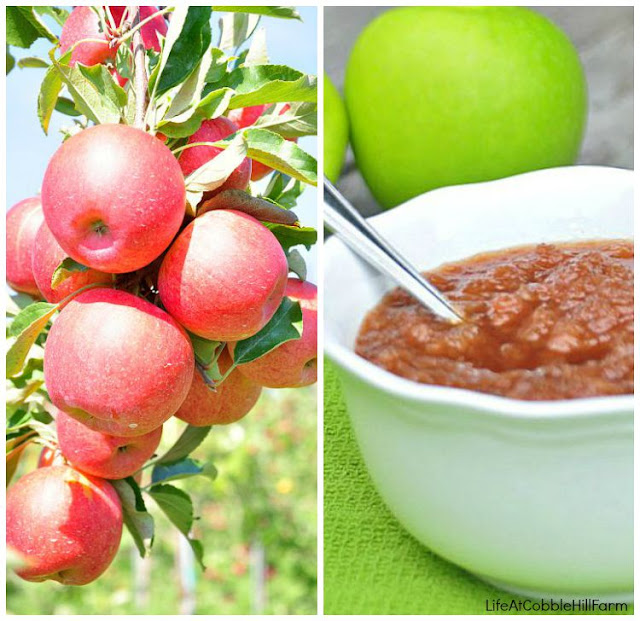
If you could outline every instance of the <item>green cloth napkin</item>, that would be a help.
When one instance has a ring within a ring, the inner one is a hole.
[[[463,570],[432,553],[406,532],[388,510],[374,488],[360,455],[347,412],[335,368],[327,359],[325,366],[324,447],[324,614],[542,614],[538,612],[516,611],[487,611],[487,603],[499,599],[503,602],[520,601],[525,599],[487,585]],[[600,614],[576,611],[563,614]],[[632,614],[634,608],[629,604],[627,614]]]

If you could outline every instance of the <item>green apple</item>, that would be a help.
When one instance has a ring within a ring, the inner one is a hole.
[[[531,170],[573,164],[579,152],[586,118],[587,96],[585,77],[576,51],[567,36],[544,16],[520,7],[433,7],[405,7],[387,11],[367,26],[356,41],[346,70],[345,95],[356,161],[371,191],[383,207],[389,208],[429,190],[443,186],[496,179]]]
[[[326,74],[324,78],[324,168],[325,174],[333,183],[337,180],[343,167],[348,139],[348,123],[347,114],[341,96]]]

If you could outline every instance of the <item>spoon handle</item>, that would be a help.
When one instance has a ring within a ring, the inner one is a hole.
[[[443,318],[456,323],[463,319],[441,292],[428,282],[412,264],[394,248],[375,230],[331,183],[325,177],[324,184],[324,223],[352,250],[372,266],[388,276],[417,299],[425,306]]]

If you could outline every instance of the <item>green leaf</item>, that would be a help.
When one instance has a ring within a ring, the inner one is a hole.
[[[208,83],[216,83],[226,75],[229,63],[233,58],[226,55],[223,50],[216,48],[211,48],[212,61],[206,76],[205,81]]]
[[[283,6],[213,6],[212,9],[218,12],[234,12],[247,13],[286,19],[296,19],[302,21],[298,12],[295,7]]]
[[[132,126],[135,124],[136,106],[136,98],[135,89],[131,88],[128,88],[127,93],[127,102],[123,109],[123,114],[122,116],[124,124]]]
[[[276,133],[262,129],[246,129],[245,133],[248,147],[248,156],[253,159],[306,183],[315,186],[317,185],[317,161],[294,142],[286,140]]]
[[[59,112],[68,116],[76,117],[81,115],[77,110],[73,101],[65,97],[60,96],[57,100],[55,106],[55,110]]]
[[[227,87],[223,87],[212,91],[210,90],[203,97],[199,104],[197,109],[203,119],[213,119],[223,114],[228,108],[229,103],[234,93],[233,89]]]
[[[75,119],[71,125],[61,127],[58,131],[62,136],[62,142],[64,142],[75,135],[79,133],[88,127],[88,123]]]
[[[232,89],[224,88],[210,93],[200,101],[190,115],[183,122],[176,122],[175,120],[165,121],[161,121],[158,125],[158,129],[171,138],[185,138],[194,134],[200,127],[203,121],[216,118],[223,114],[227,108],[231,97],[233,93]]]
[[[243,66],[249,50],[248,49],[244,49],[234,57],[235,61],[233,64],[233,67],[239,67]]]
[[[160,483],[187,478],[198,475],[202,475],[214,481],[217,476],[217,471],[214,465],[209,462],[204,462],[190,458],[186,458],[180,461],[176,462],[169,465],[159,464],[154,467],[152,473],[152,485],[156,485]]]
[[[21,374],[10,379],[6,384],[12,386],[16,389],[27,390],[32,382],[37,382],[44,381],[43,365],[44,349],[39,345],[35,345],[32,349],[32,353]],[[6,402],[11,403],[11,398],[7,397]],[[29,397],[29,393],[22,396]]]
[[[12,450],[10,454],[7,455],[6,460],[6,485],[7,487],[13,478],[25,449],[32,440],[30,439]]]
[[[198,205],[202,201],[203,193],[202,191],[198,192],[192,191],[187,190],[186,195],[186,203],[185,210],[186,214],[192,217],[196,217]]]
[[[196,109],[197,116],[202,120],[207,120],[216,118],[224,113],[226,110],[233,94],[233,89],[221,88],[206,95],[199,103]]]
[[[53,18],[59,25],[63,26],[65,22],[69,15],[69,12],[65,10],[58,7],[50,6],[34,6],[35,12],[41,15],[47,15]]]
[[[126,104],[127,98],[125,91],[116,84],[108,70],[104,65],[96,65],[89,67],[80,64],[70,67],[57,61],[52,57],[53,64],[57,69],[62,80],[66,85],[78,111],[97,124],[110,123],[118,124],[122,116],[122,107]]]
[[[276,237],[285,250],[297,245],[303,245],[308,249],[317,242],[317,230],[311,227],[293,227],[284,225],[267,223],[266,225]]]
[[[118,73],[122,78],[131,79],[133,76],[133,54],[130,46],[126,45],[120,45],[116,53],[115,62],[115,66]]]
[[[299,303],[284,297],[278,309],[269,322],[256,334],[246,339],[236,342],[233,352],[234,363],[238,365],[250,362],[266,354],[285,342],[300,338],[302,329],[302,313]]]
[[[20,424],[12,426],[7,425],[6,434],[6,440],[12,439],[13,440],[31,430],[40,423],[45,425],[53,421],[53,417],[44,409],[45,398],[44,394],[36,391],[33,398],[28,398],[21,403],[12,403],[7,400],[6,409],[6,416],[13,421],[16,416],[22,416],[26,414],[29,416],[28,420]],[[7,395],[12,396],[18,390],[14,388],[7,390]]]
[[[62,78],[59,71],[55,65],[48,68],[41,84],[37,102],[39,120],[44,133],[47,135],[50,121],[53,111],[56,107],[63,84]]]
[[[176,442],[163,456],[156,461],[156,464],[170,464],[181,460],[186,457],[201,444],[208,434],[211,428],[210,426],[198,427],[188,425]]]
[[[18,387],[24,386],[27,381],[33,378],[43,378],[43,370],[44,348],[39,344],[37,344],[32,347],[29,358],[21,374],[10,379],[9,382]]]
[[[225,49],[237,50],[253,33],[257,26],[260,20],[260,16],[255,14],[233,12],[229,12],[219,19],[220,36],[219,47],[224,50]]]
[[[193,513],[193,506],[189,495],[182,490],[167,484],[159,484],[151,487],[148,492],[168,518],[187,539],[191,546],[197,561],[203,570],[205,569],[203,562],[203,550],[200,542],[189,537],[194,518]]]
[[[42,405],[42,409],[35,408],[31,410],[34,419],[42,424],[47,425],[51,423],[54,419],[49,412],[46,411]],[[31,402],[30,405],[34,405],[38,406],[38,404]],[[53,434],[53,430],[51,430],[52,436]]]
[[[282,173],[278,172],[272,176],[268,186],[263,197],[276,203],[288,209],[296,206],[298,197],[303,193],[305,187],[300,181]]]
[[[199,210],[199,214],[216,209],[229,209],[245,213],[263,222],[277,223],[289,225],[293,225],[297,223],[298,219],[295,213],[280,206],[266,199],[258,197],[254,197],[244,191],[238,190],[225,190],[212,198],[204,202]]]
[[[168,91],[159,99],[157,107],[161,111],[165,109],[162,115],[161,121],[167,122],[171,121],[179,123],[188,119],[192,114],[200,101],[207,74],[213,58],[212,53],[205,53],[200,61],[187,79],[176,87]]]
[[[263,65],[268,64],[269,60],[268,58],[266,38],[266,30],[263,28],[259,28],[252,37],[251,43],[247,54],[244,60],[244,66],[259,65]]]
[[[205,366],[212,362],[219,347],[220,347],[221,343],[217,341],[211,341],[190,333],[189,336],[191,340],[195,355],[196,361]]]
[[[148,91],[151,95],[150,107],[154,106],[155,107],[158,97],[155,89],[161,66],[162,59],[164,55],[168,54],[166,38],[165,41],[162,53],[158,53],[153,50],[147,50],[146,61],[146,67],[149,78],[148,83]]]
[[[153,545],[154,535],[154,522],[153,518],[146,508],[142,494],[138,485],[132,477],[128,477],[125,479],[111,481],[121,501],[123,512],[124,523],[130,533],[139,552],[141,557],[145,557]]]
[[[22,365],[22,367],[16,374],[9,378],[11,384],[15,387],[24,387],[25,383],[29,382],[32,377],[35,379],[43,379],[42,367],[43,368],[44,351],[43,347],[36,343],[30,348]],[[28,398],[29,403],[41,402],[39,395],[34,393],[33,398]],[[11,401],[10,388],[7,391],[7,412],[11,405]],[[35,392],[45,395],[45,389],[43,385],[42,390],[39,389]]]
[[[38,38],[45,38],[53,43],[57,43],[57,38],[45,25],[34,12],[34,7],[30,6],[6,6],[6,40],[7,44],[22,48],[29,48]]]
[[[316,76],[305,74],[284,65],[255,65],[238,67],[224,77],[217,86],[228,86],[236,92],[230,103],[231,109],[264,104],[295,102],[317,102],[317,80]]]
[[[44,383],[44,378],[43,373],[40,372],[33,377],[20,383],[20,387],[10,381],[6,391],[6,405],[13,407],[23,405]]]
[[[206,366],[196,365],[196,372],[201,373],[202,376],[206,384],[212,388],[214,388],[217,382],[221,381],[223,379],[223,375],[218,364],[218,360],[214,360]]]
[[[16,62],[15,59],[11,53],[8,44],[6,47],[6,74],[8,75],[15,66]]]
[[[6,454],[8,455],[20,447],[21,445],[29,443],[31,439],[37,436],[38,432],[32,428],[27,424],[13,430],[7,430],[6,435]]]
[[[123,88],[116,83],[108,69],[103,65],[86,66],[78,63],[77,67],[81,74],[94,85],[98,92],[112,102],[118,108],[122,108],[126,104],[127,96]]]
[[[20,313],[25,308],[34,303],[33,298],[23,293],[17,293],[11,295],[7,294],[6,311],[6,316],[14,317]]]
[[[60,284],[75,273],[88,271],[88,267],[81,264],[69,257],[67,257],[57,266],[52,275],[51,284],[51,288],[55,290]]]
[[[197,169],[186,177],[185,182],[186,188],[188,192],[201,192],[212,191],[219,187],[227,180],[229,176],[243,161],[247,155],[247,143],[243,133],[237,133],[227,145],[224,151]]]
[[[203,120],[215,118],[223,114],[227,108],[233,92],[232,88],[224,88],[209,92],[206,96],[202,97],[203,90],[213,64],[220,58],[221,50],[214,48],[205,54],[190,76],[179,86],[169,91],[159,100],[157,105],[161,118],[157,125],[158,129],[162,128],[163,132],[172,137],[188,137],[198,130]]]
[[[190,334],[196,360],[196,365],[195,372],[201,374],[206,383],[209,379],[214,382],[220,379],[222,375],[219,370],[218,357],[222,349],[226,348],[226,343],[205,340],[195,335]]]
[[[205,6],[196,6],[186,7],[178,6],[172,15],[160,62],[160,66],[157,79],[154,88],[154,98],[158,97],[184,81],[194,70],[209,47],[211,40],[211,28],[210,23],[211,7]]]
[[[295,273],[302,281],[306,280],[307,274],[307,270],[306,263],[300,252],[296,249],[290,251],[287,255],[287,260],[289,271]]]
[[[19,429],[23,429],[28,426],[32,419],[31,413],[27,408],[16,410],[12,415],[7,418],[6,423],[6,431],[10,432],[15,431]]]
[[[31,57],[27,57],[21,58],[18,62],[18,66],[21,68],[46,68],[50,66],[47,61],[43,59],[38,57],[33,56]]]
[[[9,337],[14,337],[18,336],[31,327],[33,323],[42,320],[43,317],[50,318],[57,308],[57,304],[52,304],[45,302],[37,302],[28,306],[15,317],[10,326],[8,331]]]
[[[10,377],[18,375],[21,371],[31,348],[41,332],[58,309],[58,305],[40,302],[31,305],[26,308],[13,319],[8,331],[9,337],[13,338],[6,355],[6,376]]]
[[[317,104],[312,102],[294,102],[285,112],[281,112],[283,106],[276,106],[272,112],[267,112],[260,116],[252,126],[254,128],[267,129],[280,135],[286,138],[292,138],[317,134]]]
[[[47,425],[53,422],[53,416],[46,411],[43,405],[42,409],[35,408],[31,411],[33,418],[44,425]],[[51,428],[51,434],[54,435]],[[35,406],[40,405],[38,404],[34,404]]]

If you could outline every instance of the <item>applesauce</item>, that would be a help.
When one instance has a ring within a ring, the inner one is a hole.
[[[623,239],[561,244],[541,244],[478,255],[462,261],[444,265],[426,274],[430,281],[446,295],[463,314],[467,321],[455,325],[437,317],[402,289],[392,290],[364,319],[356,343],[356,352],[373,363],[395,374],[417,382],[462,388],[524,400],[551,400],[633,393],[633,255],[633,242]]]

